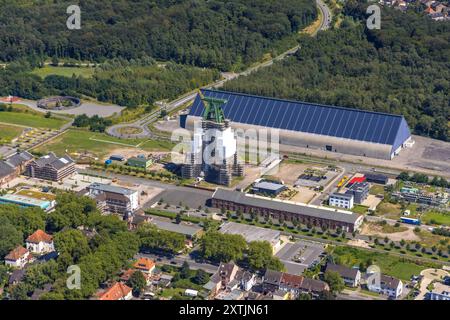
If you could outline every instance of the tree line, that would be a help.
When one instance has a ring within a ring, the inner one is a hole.
[[[53,95],[67,95],[81,98],[85,96],[91,97],[104,102],[109,102],[128,107],[145,106],[150,106],[156,101],[164,99],[172,99],[184,93],[217,80],[220,76],[219,71],[212,69],[206,69],[172,63],[167,63],[159,65],[149,58],[138,59],[134,60],[114,59],[96,68],[94,75],[90,78],[79,76],[68,77],[57,75],[48,75],[44,79],[30,72],[35,68],[43,65],[39,62],[24,58],[12,63],[5,69],[0,71],[0,96],[14,95],[34,100]]]
[[[82,19],[82,28],[73,32],[66,27],[67,16],[66,12],[67,2],[42,2],[24,1],[18,2],[2,0],[0,16],[2,23],[0,30],[0,61],[13,61],[26,56],[66,58],[101,62],[117,57],[128,59],[139,58],[146,55],[163,60],[172,60],[180,63],[224,70],[229,70],[233,65],[246,64],[260,59],[264,53],[273,48],[275,42],[289,36],[306,26],[316,18],[317,13],[314,2],[304,0],[231,0],[226,2],[215,0],[178,0],[174,1],[158,0],[154,1],[138,0],[132,2],[123,0],[107,0],[99,2],[94,0],[85,0],[80,3]]]
[[[450,99],[450,22],[436,22],[421,14],[414,12],[403,12],[388,8],[382,8],[382,28],[378,30],[368,30],[365,26],[366,17],[365,10],[368,4],[364,1],[351,0],[346,2],[343,11],[346,15],[339,28],[325,32],[319,32],[316,38],[304,37],[300,39],[301,48],[295,56],[276,63],[270,67],[262,69],[246,77],[242,77],[226,83],[224,89],[234,91],[339,106],[404,115],[411,129],[417,134],[442,140],[449,141]]]

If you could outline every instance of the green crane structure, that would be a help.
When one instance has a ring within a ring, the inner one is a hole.
[[[205,109],[203,113],[202,118],[207,121],[213,121],[217,123],[223,123],[225,122],[225,118],[222,106],[228,102],[227,100],[208,97],[204,97],[202,93],[200,91],[200,95],[201,99],[205,106]]]

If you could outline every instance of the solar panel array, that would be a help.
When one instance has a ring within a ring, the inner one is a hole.
[[[223,106],[225,117],[235,122],[315,134],[391,145],[401,144],[411,135],[405,120],[402,116],[329,106],[264,97],[221,91],[204,89],[202,92],[204,96],[228,100]],[[197,96],[190,111],[190,116],[201,116],[204,109],[200,96]]]

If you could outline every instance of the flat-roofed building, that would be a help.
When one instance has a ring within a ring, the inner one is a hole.
[[[125,215],[131,214],[139,209],[139,191],[122,187],[105,184],[98,183],[94,183],[87,187],[88,195],[89,196],[96,199],[98,204],[99,208],[105,212],[121,214]]]
[[[366,182],[357,182],[351,185],[351,186],[345,193],[349,195],[353,195],[354,199],[354,203],[360,204],[368,197],[369,191],[369,184]]]
[[[249,225],[232,222],[227,222],[220,227],[219,232],[226,234],[231,234],[236,235],[238,234],[243,236],[247,242],[260,241],[266,241],[270,243],[274,251],[278,249],[280,245],[280,238],[281,232],[276,230],[263,228]]]
[[[255,183],[252,188],[252,189],[254,193],[272,195],[277,195],[288,188],[285,185],[277,183],[265,181]]]
[[[139,156],[135,157],[132,157],[127,160],[127,165],[133,167],[144,169],[146,169],[151,166],[153,162],[152,159],[149,159],[144,156]]]
[[[159,229],[168,231],[176,233],[182,234],[188,238],[191,239],[200,237],[203,231],[204,230],[200,227],[193,225],[188,225],[184,223],[183,222],[179,224],[173,223],[172,222],[157,218],[153,218],[150,222],[154,225]]]
[[[30,197],[17,194],[5,194],[7,195],[0,196],[0,204],[14,204],[24,208],[27,207],[37,207],[47,211],[53,208],[52,201],[47,200],[43,200]]]
[[[262,217],[280,219],[287,221],[296,221],[303,224],[309,224],[313,226],[319,227],[323,226],[332,229],[341,228],[345,231],[350,232],[357,230],[363,221],[363,217],[349,211],[329,208],[273,199],[247,194],[240,192],[217,188],[211,199],[211,205],[216,208],[233,211],[240,211],[244,213],[254,213]]]
[[[32,160],[26,167],[24,174],[29,177],[53,181],[60,181],[67,177],[68,177],[75,173],[75,162],[67,155],[61,157],[57,157],[52,151],[48,154],[36,160]]]
[[[347,209],[352,209],[354,204],[354,202],[353,204],[354,198],[353,194],[336,193],[332,193],[329,197],[329,204],[330,206],[339,207]]]

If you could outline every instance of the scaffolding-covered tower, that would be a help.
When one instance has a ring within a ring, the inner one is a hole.
[[[232,180],[232,176],[244,176],[244,167],[239,161],[237,153],[237,141],[230,126],[230,121],[225,117],[221,106],[228,101],[221,99],[201,97],[205,108],[202,117],[201,126],[196,126],[194,130],[194,138],[191,144],[191,149],[186,156],[186,161],[182,168],[182,177],[186,179],[203,177],[206,181],[229,186]]]

